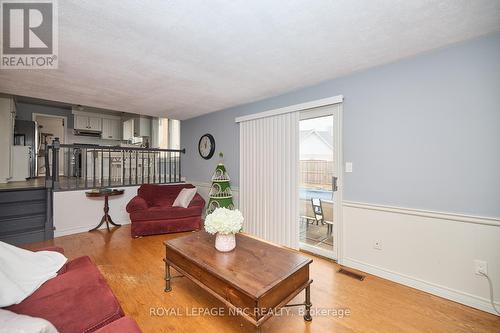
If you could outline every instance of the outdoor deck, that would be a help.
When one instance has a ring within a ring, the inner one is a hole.
[[[306,244],[331,251],[333,250],[333,238],[332,234],[328,234],[327,225],[319,223],[313,222],[314,216],[312,208],[311,200],[301,198],[300,203],[300,234],[299,241]],[[325,215],[324,217],[326,221],[334,221],[333,212],[333,201],[322,200],[322,205]],[[304,217],[310,217],[309,225],[307,225],[307,218]]]
[[[327,225],[322,225],[310,224],[307,227],[305,221],[301,221],[300,228],[300,242],[330,251],[332,251],[333,247],[333,234],[327,235]]]

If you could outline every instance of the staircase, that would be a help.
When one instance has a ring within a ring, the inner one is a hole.
[[[21,244],[41,241],[53,238],[53,231],[51,214],[48,208],[52,204],[48,201],[53,195],[44,188],[23,188],[21,189],[4,189],[0,191],[0,240],[12,244]]]

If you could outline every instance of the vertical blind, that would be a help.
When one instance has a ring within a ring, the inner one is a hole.
[[[240,209],[245,219],[244,226],[244,231],[274,243],[298,249],[299,245],[299,229],[298,220],[299,210],[298,180],[299,158],[299,112],[291,112],[282,114],[240,122]]]

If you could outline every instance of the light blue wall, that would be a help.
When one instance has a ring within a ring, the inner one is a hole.
[[[190,119],[181,123],[181,145],[187,152],[182,161],[183,174],[188,180],[208,182],[218,159],[202,160],[197,151],[197,144],[201,135],[208,132],[215,136],[217,151],[223,151],[233,185],[239,185],[239,130],[234,121],[235,117],[340,94],[344,95],[344,161],[353,161],[353,173],[345,174],[344,200],[492,217],[500,217],[500,33],[489,36],[406,60],[361,72],[287,94]]]

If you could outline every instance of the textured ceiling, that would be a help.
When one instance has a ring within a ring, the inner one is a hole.
[[[330,0],[227,0],[211,1],[201,0],[147,1],[125,0],[115,1],[59,0],[59,70],[0,70],[0,92],[115,110],[183,119],[276,95],[364,69],[500,30],[500,0],[458,0],[440,1],[418,0]]]

